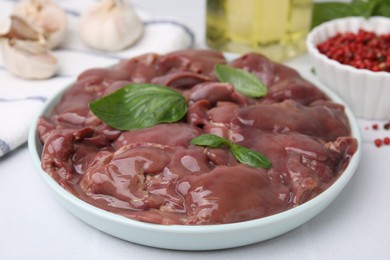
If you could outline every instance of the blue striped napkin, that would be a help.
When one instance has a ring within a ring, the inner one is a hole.
[[[194,34],[188,27],[178,21],[154,15],[135,3],[133,5],[145,24],[145,31],[142,39],[129,49],[119,52],[102,52],[88,49],[81,41],[77,31],[77,24],[80,13],[90,5],[97,2],[90,0],[59,0],[58,3],[67,11],[69,26],[66,40],[61,47],[53,51],[59,61],[60,68],[56,76],[47,80],[23,80],[10,75],[5,69],[2,61],[0,59],[0,157],[10,152],[27,141],[28,132],[37,109],[41,108],[47,99],[59,92],[73,81],[77,75],[88,68],[109,66],[115,64],[121,59],[129,58],[149,52],[153,52],[161,54],[181,49],[190,48],[194,45]],[[0,17],[8,15],[11,11],[15,1],[0,0]]]

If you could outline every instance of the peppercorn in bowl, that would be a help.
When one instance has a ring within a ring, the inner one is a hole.
[[[306,43],[309,55],[318,78],[341,97],[345,100],[357,117],[380,120],[389,118],[390,114],[390,104],[389,100],[390,92],[390,19],[383,17],[374,17],[367,19],[360,17],[350,17],[338,19],[324,23],[314,28],[308,35]]]

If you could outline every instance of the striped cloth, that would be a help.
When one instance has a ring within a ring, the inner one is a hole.
[[[0,59],[0,157],[8,153],[23,144],[27,141],[28,132],[35,114],[44,104],[47,99],[59,92],[73,81],[78,74],[91,67],[103,67],[113,65],[121,59],[133,57],[147,52],[164,53],[192,47],[194,43],[194,34],[189,28],[178,21],[154,15],[135,3],[133,5],[145,24],[145,31],[142,39],[133,46],[126,50],[114,53],[97,51],[87,48],[81,41],[77,31],[77,23],[81,12],[96,2],[91,0],[59,0],[58,2],[67,12],[69,25],[66,42],[53,52],[59,60],[60,68],[55,77],[47,80],[23,80],[10,75],[5,69],[2,61]],[[0,18],[8,15],[11,11],[15,1],[0,0]]]

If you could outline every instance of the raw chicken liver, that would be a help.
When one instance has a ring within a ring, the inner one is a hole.
[[[149,54],[120,62],[115,68],[92,69],[82,73],[49,115],[40,119],[37,128],[43,147],[41,159],[43,169],[72,194],[91,204],[111,212],[136,220],[161,224],[200,225],[231,223],[266,217],[297,206],[313,198],[328,188],[343,172],[357,148],[357,142],[350,134],[350,126],[342,105],[336,104],[312,84],[301,77],[296,71],[281,64],[275,64],[259,54],[251,53],[242,56],[229,63],[220,52],[201,50],[184,50],[163,55]],[[182,94],[187,99],[188,111],[186,117],[179,122],[130,131],[119,131],[105,124],[90,111],[88,103],[131,83],[149,83],[167,85]],[[272,162],[272,169],[255,168],[238,162],[227,148],[205,148],[189,144],[192,139],[204,133],[213,133],[261,153]],[[264,82],[268,89],[268,94],[262,98],[254,99],[236,92],[232,84],[218,82],[213,69],[216,63],[228,64],[251,72]]]

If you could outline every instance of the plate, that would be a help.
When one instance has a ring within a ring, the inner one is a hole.
[[[303,224],[325,209],[340,193],[353,175],[359,163],[361,155],[361,139],[358,125],[355,117],[346,104],[335,94],[319,82],[311,75],[300,72],[303,77],[308,79],[316,85],[334,101],[343,104],[351,125],[352,135],[358,142],[358,148],[344,172],[329,188],[316,197],[301,205],[283,212],[265,218],[229,224],[194,226],[151,224],[130,219],[114,214],[91,205],[74,196],[64,189],[41,168],[40,156],[42,147],[37,134],[36,127],[40,116],[47,115],[52,108],[59,100],[63,92],[47,101],[44,107],[36,116],[29,133],[28,142],[29,151],[37,171],[49,187],[53,195],[67,210],[86,223],[110,235],[135,243],[153,247],[178,250],[208,250],[223,249],[247,245],[263,241],[283,234]]]

